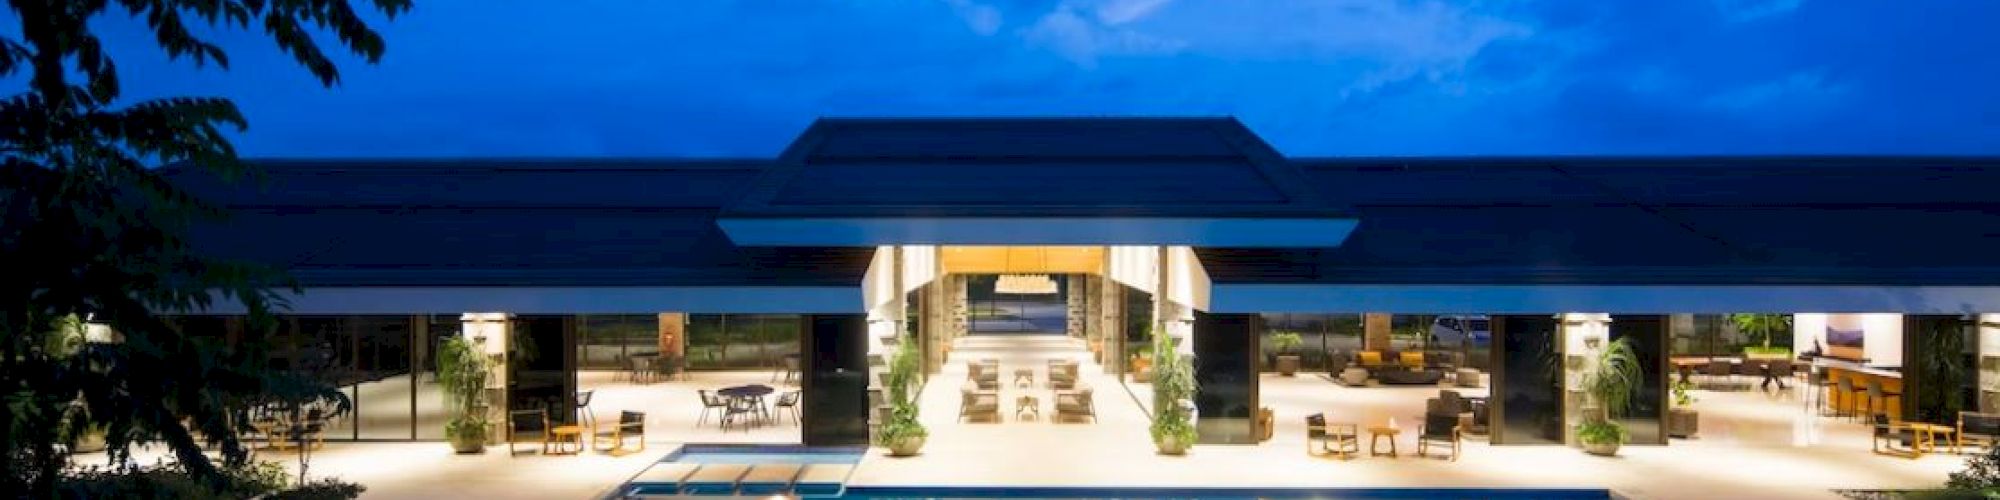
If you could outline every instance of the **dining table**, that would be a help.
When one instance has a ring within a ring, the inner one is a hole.
[[[715,391],[718,395],[726,398],[752,401],[760,411],[767,414],[768,408],[765,403],[765,398],[776,391],[773,387],[762,384],[748,384],[736,386],[726,387]]]

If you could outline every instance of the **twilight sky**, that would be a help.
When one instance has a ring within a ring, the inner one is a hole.
[[[1598,0],[1449,2],[1388,0],[884,0],[829,2],[794,0],[419,0],[415,12],[382,26],[390,47],[380,66],[345,65],[343,85],[328,91],[251,33],[217,34],[235,60],[228,73],[164,60],[135,21],[110,17],[98,21],[119,61],[129,97],[194,94],[235,97],[253,122],[237,145],[249,156],[616,156],[771,156],[817,116],[1140,115],[1236,115],[1287,155],[1666,154],[1856,153],[1861,154],[2000,154],[2000,43],[2000,2],[1981,0]]]

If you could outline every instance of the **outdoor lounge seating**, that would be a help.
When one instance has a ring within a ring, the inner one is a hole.
[[[1916,439],[1915,432],[1904,423],[1891,421],[1887,415],[1878,414],[1873,417],[1874,427],[1872,431],[1871,444],[1871,449],[1874,453],[1909,458],[1917,458],[1922,454],[1916,450]]]
[[[1354,424],[1330,424],[1326,422],[1324,414],[1316,413],[1306,417],[1307,423],[1307,454],[1314,454],[1314,445],[1317,444],[1321,453],[1329,453],[1344,459],[1352,457],[1360,452],[1358,444],[1358,426]]]
[[[980,390],[974,385],[969,384],[961,389],[961,407],[958,417],[959,421],[972,420],[989,420],[995,422],[1000,421],[999,405],[999,397],[997,392]]]
[[[1427,413],[1418,434],[1418,456],[1430,456],[1430,450],[1434,448],[1449,450],[1449,459],[1455,462],[1461,450],[1462,432],[1458,415],[1445,413]]]
[[[1954,447],[1962,451],[1968,443],[1983,445],[1990,449],[2000,440],[2000,413],[1988,413],[1961,411],[1958,417],[1954,439]]]
[[[516,410],[508,412],[508,444],[510,457],[518,454],[516,443],[531,442],[538,443],[541,447],[541,452],[545,454],[550,452],[553,441],[551,433],[552,427],[546,410]]]
[[[625,451],[625,443],[627,438],[637,438],[638,447],[630,451],[643,451],[645,446],[644,431],[645,414],[643,412],[621,411],[617,423],[607,426],[598,425],[593,437],[593,447],[612,452]],[[610,448],[600,447],[606,443],[610,443]]]
[[[1073,389],[1079,377],[1079,364],[1074,361],[1051,359],[1048,363],[1048,372],[1049,388],[1061,390]]]
[[[1000,367],[997,360],[987,359],[968,364],[968,380],[977,386],[979,390],[988,391],[999,390]]]
[[[1089,419],[1092,423],[1096,422],[1093,391],[1090,387],[1085,386],[1069,391],[1057,391],[1055,402],[1056,411],[1054,421],[1076,420]]]

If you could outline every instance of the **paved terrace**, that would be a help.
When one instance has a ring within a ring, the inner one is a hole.
[[[1154,455],[1139,405],[1120,384],[1078,352],[997,348],[955,352],[953,362],[924,390],[924,418],[933,436],[921,457],[890,459],[875,451],[863,460],[849,485],[1249,487],[1553,487],[1608,488],[1634,498],[1835,498],[1834,488],[1914,488],[1940,485],[1948,472],[1960,468],[1965,457],[1941,453],[1914,460],[1871,454],[1867,426],[1806,415],[1799,392],[1700,392],[1697,405],[1703,416],[1700,439],[1675,441],[1669,446],[1626,446],[1616,458],[1595,457],[1561,446],[1494,447],[1477,438],[1468,441],[1463,457],[1455,462],[1414,457],[1414,419],[1435,388],[1344,388],[1314,375],[1263,377],[1263,398],[1278,416],[1274,440],[1256,446],[1202,446],[1184,458]],[[591,498],[604,495],[682,442],[726,439],[771,442],[770,433],[691,431],[691,413],[661,421],[646,452],[616,457],[595,452],[576,456],[508,456],[503,446],[478,456],[456,456],[442,443],[330,443],[313,455],[313,475],[336,475],[368,486],[367,498]],[[1016,421],[1010,382],[1001,423],[956,423],[959,385],[967,359],[1002,358],[1004,383],[1015,365],[1041,367],[1048,356],[1082,356],[1086,381],[1096,387],[1099,423],[1048,423],[1049,398],[1043,397],[1044,420]],[[1304,454],[1303,415],[1324,410],[1331,420],[1372,424],[1393,416],[1409,428],[1400,442],[1404,457],[1362,457],[1346,460]],[[288,453],[267,453],[266,458],[288,460]]]

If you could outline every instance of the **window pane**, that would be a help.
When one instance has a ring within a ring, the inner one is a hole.
[[[354,316],[345,318],[347,329],[353,336],[351,343],[354,352],[351,370],[355,377],[355,411],[362,439],[411,439],[412,371],[410,361],[410,319],[406,316]]]

